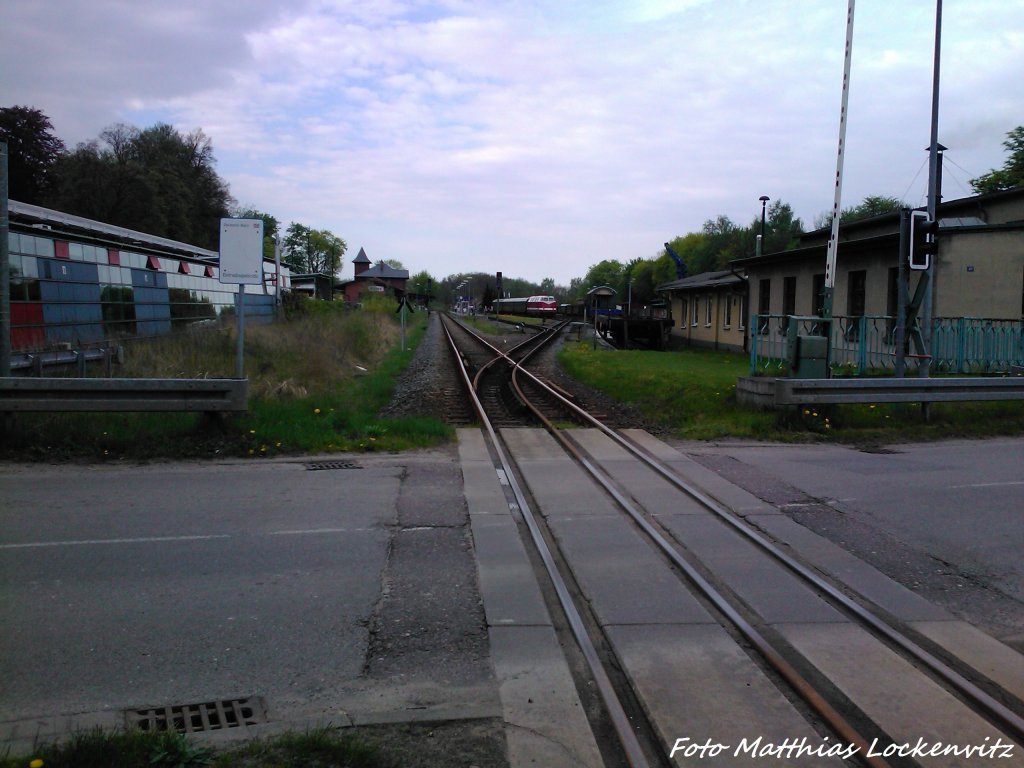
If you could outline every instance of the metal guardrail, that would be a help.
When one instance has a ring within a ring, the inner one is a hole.
[[[1024,377],[972,378],[956,378],[804,379],[776,379],[775,384],[775,406],[853,403],[921,403],[951,401],[980,401],[1024,399]]]
[[[0,377],[0,412],[62,411],[137,412],[243,412],[247,410],[248,379],[129,379]]]

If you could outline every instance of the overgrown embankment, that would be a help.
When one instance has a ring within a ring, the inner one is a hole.
[[[399,349],[400,330],[392,302],[381,301],[353,310],[325,302],[301,302],[288,318],[272,324],[248,325],[245,334],[245,372],[250,382],[250,411],[244,415],[214,421],[202,414],[90,413],[18,414],[4,438],[2,452],[6,458],[53,460],[73,458],[129,459],[246,456],[361,450],[396,450],[433,444],[451,437],[451,429],[437,419],[413,417],[381,418],[376,414],[388,402],[396,373],[406,366],[427,325],[425,315],[414,316],[408,325],[406,351]],[[227,378],[234,375],[236,338],[232,327],[181,334],[130,344],[120,375],[127,377]]]
[[[737,377],[747,375],[749,362],[747,356],[730,352],[690,349],[678,352],[612,351],[593,349],[589,343],[566,344],[558,359],[568,373],[622,401],[637,405],[650,423],[679,438],[703,440],[729,437],[792,441],[821,439],[857,443],[885,443],[954,437],[977,437],[1024,434],[1024,402],[932,403],[927,423],[923,419],[919,404],[846,405],[805,409],[786,414],[751,410],[736,403],[735,388]]]

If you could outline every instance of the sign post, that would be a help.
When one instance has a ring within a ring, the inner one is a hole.
[[[222,218],[220,224],[220,267],[219,282],[223,284],[238,284],[236,311],[237,342],[236,349],[236,378],[244,379],[244,325],[245,313],[244,306],[245,284],[262,284],[263,229],[265,223],[260,219]]]
[[[401,342],[401,351],[405,352],[406,346],[406,313],[414,311],[413,307],[409,304],[407,296],[404,292],[398,298],[399,305],[396,312],[400,314]]]

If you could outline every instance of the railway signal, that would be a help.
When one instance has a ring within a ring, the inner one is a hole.
[[[912,270],[927,270],[930,266],[932,257],[937,254],[938,246],[938,220],[929,218],[927,213],[920,211],[913,211],[911,218],[911,230],[909,260],[909,265]]]

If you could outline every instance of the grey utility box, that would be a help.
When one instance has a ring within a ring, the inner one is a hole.
[[[788,340],[790,377],[805,379],[823,379],[828,378],[828,338],[824,336],[800,335],[793,334]]]

